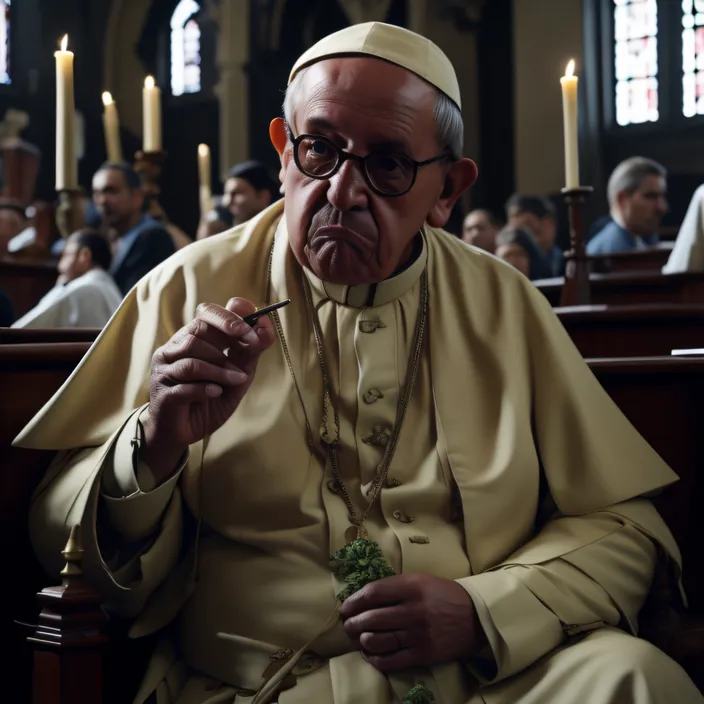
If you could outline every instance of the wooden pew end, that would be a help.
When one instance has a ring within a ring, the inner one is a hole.
[[[101,607],[101,599],[99,593],[85,581],[81,567],[83,553],[79,526],[74,526],[62,555],[66,558],[66,564],[62,572],[62,585],[44,588],[37,596],[41,609],[35,631],[28,639],[34,651],[33,692],[33,704],[49,702],[60,704],[95,704],[103,701],[102,649],[108,640],[104,633],[108,619]]]

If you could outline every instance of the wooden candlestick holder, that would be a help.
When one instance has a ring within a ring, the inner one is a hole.
[[[589,276],[589,264],[584,237],[583,214],[583,207],[587,199],[593,192],[593,188],[588,186],[582,186],[575,188],[561,190],[568,209],[569,216],[570,248],[565,254],[566,263],[564,281],[561,297],[561,306],[589,305],[591,301],[591,296]]]
[[[139,151],[135,154],[134,169],[140,176],[144,193],[148,201],[148,206],[147,210],[148,214],[157,219],[165,219],[165,214],[159,200],[161,192],[160,183],[160,178],[163,166],[167,156],[166,151],[157,151],[149,152]]]
[[[68,238],[72,233],[84,227],[85,223],[82,200],[83,194],[80,188],[74,189],[64,189],[59,191],[59,203],[56,212],[56,222],[59,232],[64,239]]]

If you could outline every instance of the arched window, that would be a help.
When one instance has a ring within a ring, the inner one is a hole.
[[[197,93],[201,91],[201,29],[195,17],[200,10],[200,4],[195,0],[181,0],[176,7],[172,15],[170,24],[171,36],[171,91],[174,96]]]
[[[659,121],[658,46],[658,6],[656,0],[613,0],[614,35],[615,45],[615,115],[617,124],[622,126]]]
[[[704,0],[683,0],[682,5],[683,14],[682,19],[682,52],[683,86],[682,107],[684,116],[688,118],[697,115],[704,115]]]
[[[11,84],[10,42],[10,16],[11,0],[0,0],[0,84]]]

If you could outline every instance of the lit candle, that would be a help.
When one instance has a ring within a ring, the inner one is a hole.
[[[103,120],[106,149],[108,160],[114,162],[122,162],[123,158],[120,137],[118,112],[114,100],[109,92],[103,92],[102,97],[104,108]]]
[[[211,186],[211,154],[209,146],[201,143],[198,147],[198,166],[200,190],[199,189],[201,216],[203,216],[210,210],[212,197]]]
[[[563,102],[565,157],[566,181],[566,189],[578,188],[580,184],[579,173],[578,121],[578,77],[574,75],[575,61],[571,60],[567,66],[566,73],[561,79]]]
[[[75,114],[73,66],[74,62],[74,53],[67,51],[68,35],[62,38],[60,51],[55,52],[56,66],[57,97],[56,106],[56,190],[69,190],[78,188],[76,149],[75,144]]]
[[[155,84],[155,79],[151,76],[147,76],[145,80],[143,92],[143,150],[146,152],[154,152],[161,151],[162,147],[161,114],[160,90]]]

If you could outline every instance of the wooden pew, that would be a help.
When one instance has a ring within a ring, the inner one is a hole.
[[[685,618],[683,630],[672,644],[670,654],[680,662],[704,692],[704,561],[701,548],[701,533],[704,529],[702,510],[704,499],[704,436],[701,431],[701,420],[704,415],[704,358],[659,357],[655,358],[601,359],[587,360],[597,379],[640,433],[680,477],[680,481],[655,498],[654,502],[676,538],[683,557],[683,584],[689,600],[689,612]]]
[[[667,242],[646,249],[629,252],[622,252],[600,255],[591,255],[589,259],[592,271],[596,273],[610,273],[634,271],[660,271],[667,262],[674,246],[673,242]]]
[[[94,342],[101,330],[96,328],[0,328],[0,344],[26,344],[80,342]]]
[[[643,436],[680,476],[681,481],[654,499],[673,532],[685,558],[684,582],[690,601],[691,613],[686,615],[691,628],[699,624],[704,614],[704,563],[699,544],[699,530],[704,528],[701,509],[704,498],[704,477],[699,470],[704,464],[704,437],[699,428],[704,412],[704,358],[667,358],[588,359],[589,365],[599,381]],[[12,439],[61,384],[89,348],[89,343],[61,343],[57,344],[20,344],[0,345],[0,410],[0,538],[7,564],[14,567],[10,593],[0,608],[0,631],[12,630],[13,645],[2,692],[13,702],[27,702],[30,673],[30,654],[24,640],[28,632],[12,624],[12,618],[36,624],[35,593],[48,583],[33,556],[27,537],[26,521],[29,498],[53,454],[9,447]],[[700,687],[704,686],[704,651],[700,632],[690,630],[675,646],[674,654],[697,680]],[[111,656],[106,660],[119,670],[122,661]]]
[[[8,255],[0,258],[0,288],[10,299],[13,305],[15,314],[18,318],[31,310],[48,291],[55,285],[57,277],[56,262],[52,260],[37,260],[16,258]]]
[[[89,342],[35,345],[20,344],[0,345],[0,474],[0,550],[10,574],[4,577],[4,599],[0,600],[0,632],[11,635],[12,645],[5,656],[2,683],[4,701],[16,703],[28,702],[28,691],[31,678],[31,653],[25,641],[27,630],[15,624],[14,620],[36,624],[36,593],[47,584],[47,578],[34,556],[27,534],[27,516],[30,497],[54,454],[11,447],[12,440],[63,383],[89,348]]]
[[[684,304],[659,303],[655,304],[603,306],[599,305],[554,308],[555,312],[580,352],[585,358],[608,357],[658,356],[670,356],[672,349],[687,349],[704,347],[704,304],[694,305]]]
[[[591,304],[620,305],[656,303],[693,304],[704,303],[704,273],[694,273],[662,274],[660,272],[634,271],[608,274],[591,274],[589,279],[591,287]],[[560,306],[560,297],[564,281],[562,277],[534,281],[535,285],[548,299],[554,307]]]

